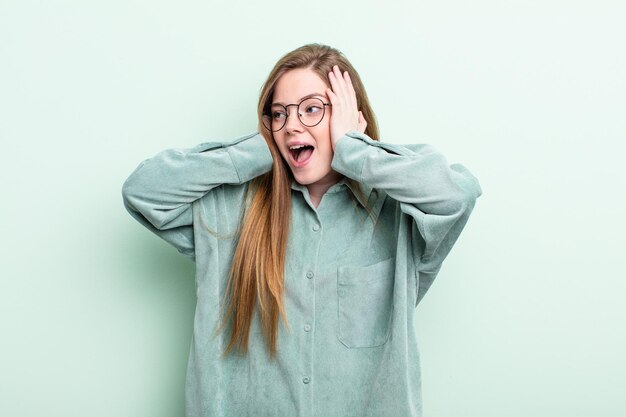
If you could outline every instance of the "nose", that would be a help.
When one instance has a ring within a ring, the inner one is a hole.
[[[285,123],[285,127],[289,133],[290,132],[297,128],[301,129],[303,127],[297,113],[299,109],[295,104],[291,109],[287,108],[287,118]]]

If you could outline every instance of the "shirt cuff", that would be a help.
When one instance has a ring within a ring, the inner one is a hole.
[[[355,130],[351,130],[337,140],[334,149],[334,155],[331,164],[332,169],[353,179],[358,182],[362,182],[362,174],[365,161],[367,156],[373,156],[379,152],[383,152],[401,155],[406,155],[411,153],[407,150],[393,144],[383,143],[376,141],[364,133]]]
[[[334,153],[331,165],[332,169],[361,183],[361,175],[365,159],[361,156],[369,145],[357,136],[358,132],[354,131],[349,131],[337,140],[334,147]]]

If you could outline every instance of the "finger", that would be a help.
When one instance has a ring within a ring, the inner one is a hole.
[[[347,86],[352,107],[356,110],[357,108],[357,104],[356,93],[351,79],[348,71],[345,71],[346,84]]]
[[[332,87],[332,92],[334,96],[332,102],[334,109],[332,114],[342,114],[344,109],[348,110],[351,106],[350,99],[346,95],[344,90],[340,84],[341,81],[344,81],[340,78],[337,78],[336,71],[335,67],[332,72],[329,73],[329,77]]]
[[[356,94],[348,71],[344,71],[342,75],[337,66],[334,66],[333,69],[339,71],[341,80],[340,84],[343,90],[342,90],[345,95],[344,98],[348,107],[356,113],[357,111],[357,105]]]
[[[334,93],[336,97],[340,90],[340,89],[335,75],[333,71],[329,72],[329,79],[333,93]]]
[[[344,74],[345,79],[348,90],[350,93],[351,97],[356,98],[356,95],[353,83],[352,82],[350,75],[348,71],[345,71]]]
[[[333,72],[335,76],[337,82],[337,86],[340,91],[339,92],[339,93],[344,100],[349,100],[349,96],[347,86],[339,68],[337,64],[333,68]]]
[[[326,91],[328,97],[332,105],[333,103],[333,106],[336,102],[336,96],[331,88],[327,88]]]

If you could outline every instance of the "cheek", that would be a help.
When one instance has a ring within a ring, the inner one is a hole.
[[[274,144],[279,150],[282,149],[282,146],[284,142],[284,138],[280,135],[274,134],[273,139]]]
[[[318,136],[318,140],[321,146],[323,146],[325,150],[332,151],[330,132],[326,131],[324,131]]]
[[[330,125],[325,118],[320,124],[316,126],[316,130],[314,132],[314,136],[317,142],[330,146],[330,139],[331,135],[330,130]]]

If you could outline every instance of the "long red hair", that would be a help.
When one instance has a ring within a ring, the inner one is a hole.
[[[237,344],[239,352],[247,353],[249,332],[257,299],[260,306],[262,329],[271,360],[275,358],[277,348],[278,320],[279,314],[289,328],[283,302],[285,257],[291,216],[291,183],[293,176],[289,167],[276,146],[271,133],[263,126],[262,115],[272,101],[276,83],[283,74],[293,69],[305,68],[314,71],[330,87],[328,74],[336,64],[341,72],[348,71],[355,90],[358,107],[367,122],[365,133],[374,140],[379,140],[378,126],[363,85],[357,72],[341,52],[327,45],[312,43],[300,47],[284,55],[275,65],[262,87],[258,103],[258,129],[266,140],[274,161],[272,170],[253,179],[247,190],[246,199],[249,203],[239,225],[239,238],[229,274],[225,299],[228,308],[217,331],[221,331],[232,322],[230,341],[223,355],[228,355]],[[363,202],[365,197],[357,182],[347,178]],[[370,208],[366,207],[369,214],[373,218]]]

